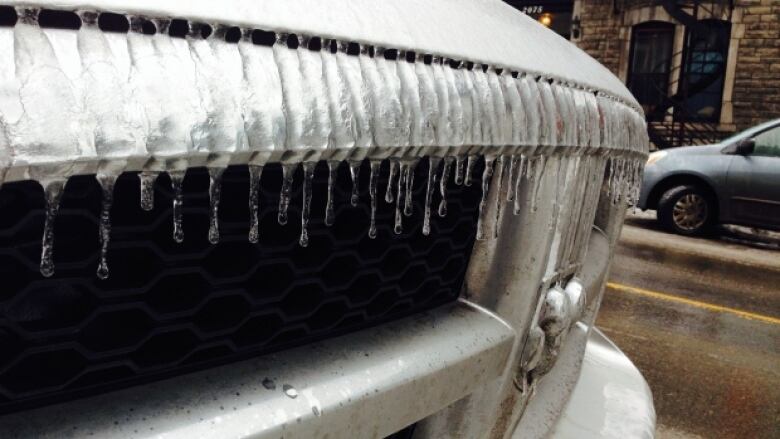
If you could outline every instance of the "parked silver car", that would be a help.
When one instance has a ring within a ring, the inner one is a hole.
[[[680,234],[691,235],[706,233],[716,224],[725,223],[780,230],[780,118],[762,124],[746,130],[713,145],[683,147],[658,151],[650,154],[645,170],[638,207],[644,210],[655,209],[660,223],[670,230]]]

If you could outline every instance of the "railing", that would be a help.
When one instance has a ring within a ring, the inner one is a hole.
[[[645,110],[648,123],[648,133],[651,141],[658,149],[687,145],[717,143],[725,134],[717,129],[718,122],[704,118],[691,110],[690,99],[705,90],[723,77],[725,62],[710,72],[702,72],[694,82],[685,71],[685,67],[688,63],[690,54],[688,50],[684,49],[671,55],[670,59],[666,59],[652,70],[661,73],[666,65],[673,65],[667,77],[676,79],[670,82],[651,81],[647,86],[655,89],[655,94],[660,97],[658,103]],[[734,3],[730,0],[719,0],[706,2],[695,0],[662,0],[661,4],[670,15],[684,25],[690,31],[702,31],[703,24],[701,20],[705,18],[723,17],[724,8],[728,8],[728,17]],[[681,60],[675,64],[669,60]],[[691,13],[684,9],[690,9]]]

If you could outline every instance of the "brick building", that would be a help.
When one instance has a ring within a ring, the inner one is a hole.
[[[554,24],[560,18],[570,25],[568,33],[559,32],[604,64],[626,83],[645,109],[650,123],[650,134],[656,146],[663,147],[694,143],[708,143],[731,133],[780,116],[780,0],[571,0],[515,0],[507,2],[547,24]]]

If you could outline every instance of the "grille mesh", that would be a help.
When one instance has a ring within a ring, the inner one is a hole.
[[[327,185],[327,166],[319,162],[315,174],[309,248],[299,247],[301,190],[301,170],[297,171],[288,225],[278,226],[276,218],[282,168],[268,164],[262,177],[260,244],[248,243],[248,168],[231,166],[224,174],[220,212],[221,243],[212,246],[208,241],[208,175],[205,169],[189,169],[185,182],[184,243],[178,244],[172,240],[172,193],[168,176],[162,174],[155,185],[155,208],[149,213],[140,209],[138,176],[126,173],[117,180],[112,213],[112,237],[109,253],[110,279],[102,281],[97,278],[100,188],[93,176],[73,177],[67,185],[55,227],[55,275],[47,280],[38,273],[44,215],[43,191],[36,182],[7,183],[0,191],[0,364],[0,413],[168,376],[310,342],[394,319],[454,300],[459,294],[474,239],[480,188],[448,185],[448,215],[442,219],[433,213],[431,236],[421,235],[428,161],[422,161],[416,170],[413,217],[404,217],[404,233],[396,236],[392,231],[394,206],[383,202],[389,163],[382,163],[377,217],[378,235],[374,241],[366,236],[369,223],[368,164],[364,163],[360,174],[361,202],[357,208],[348,204],[352,184],[346,164],[341,166],[335,191],[336,221],[331,228],[323,224]]]

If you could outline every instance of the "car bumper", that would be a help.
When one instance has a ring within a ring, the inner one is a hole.
[[[315,437],[385,437],[441,410],[501,376],[510,362],[517,333],[491,312],[462,300],[454,304],[379,327],[293,350],[108,394],[1,417],[0,427],[6,437],[67,437],[78,431],[78,436],[191,438],[196,437],[310,438]],[[652,437],[655,418],[649,387],[631,362],[600,331],[580,325],[580,332],[588,339],[579,378],[569,400],[554,429],[554,437]],[[563,363],[555,368],[566,373]]]
[[[656,420],[651,391],[644,378],[631,361],[602,333],[594,327],[589,336],[579,378],[568,403],[551,436],[557,438],[653,438]]]
[[[655,186],[661,179],[663,171],[656,165],[645,166],[639,199],[638,198],[637,207],[642,210],[654,209],[657,207],[651,204],[650,194]]]
[[[196,437],[309,438],[321,437],[344,438],[386,437],[449,405],[499,377],[509,363],[517,333],[491,312],[462,300],[432,311],[370,329],[283,352],[97,396],[0,417],[0,429],[4,438],[23,437],[57,438],[75,436],[192,438]]]

